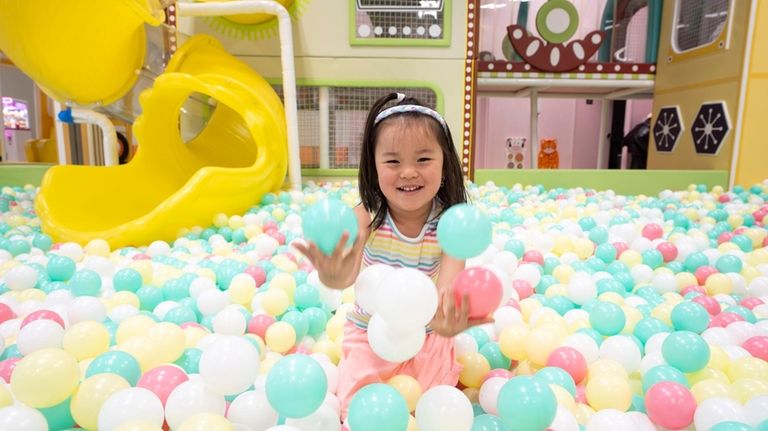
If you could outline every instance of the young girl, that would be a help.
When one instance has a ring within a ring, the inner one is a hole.
[[[344,234],[331,255],[325,255],[311,241],[305,246],[297,245],[297,249],[308,257],[318,272],[320,280],[328,287],[342,289],[353,285],[362,267],[377,263],[418,269],[433,279],[437,286],[440,303],[421,351],[413,358],[403,363],[392,363],[378,357],[368,344],[366,329],[370,315],[358,306],[348,314],[343,343],[343,356],[339,364],[339,380],[337,393],[342,405],[342,418],[346,418],[348,404],[354,394],[368,384],[381,383],[398,374],[407,374],[418,380],[423,391],[440,384],[456,385],[461,367],[456,361],[453,337],[470,326],[485,323],[491,319],[468,320],[468,297],[463,297],[459,309],[454,306],[451,284],[466,263],[442,253],[436,237],[438,218],[449,206],[467,201],[459,160],[448,127],[441,114],[398,92],[383,97],[374,103],[366,120],[359,171],[359,191],[362,203],[355,208],[360,234],[352,247],[344,248],[349,234]],[[396,104],[383,109],[392,100]]]

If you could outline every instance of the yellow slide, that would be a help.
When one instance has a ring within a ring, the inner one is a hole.
[[[95,238],[106,239],[113,248],[146,244],[154,240],[174,240],[181,228],[209,224],[216,213],[234,214],[243,213],[265,193],[280,189],[287,171],[287,138],[284,111],[280,100],[269,84],[248,66],[228,54],[218,41],[208,36],[199,35],[189,39],[174,55],[163,74],[156,79],[152,88],[140,95],[142,114],[136,119],[133,130],[139,144],[138,152],[128,164],[113,167],[73,166],[54,166],[46,174],[34,207],[41,218],[43,230],[56,240],[84,243]],[[129,89],[134,79],[118,74],[121,80],[129,80],[117,85],[110,75],[92,78],[96,81],[90,87],[74,77],[59,78],[44,67],[60,67],[41,60],[46,51],[40,51],[27,63],[29,53],[22,50],[14,55],[7,50],[8,34],[0,30],[0,46],[12,60],[34,78],[42,80],[43,87],[53,96],[82,103],[115,100]],[[203,94],[217,102],[203,130],[186,142],[181,135],[181,110],[190,96]],[[69,64],[91,62],[86,53],[70,50]],[[97,2],[96,10],[105,5],[143,3],[129,0],[114,0],[107,2]],[[29,4],[15,0],[0,0],[1,6]],[[78,38],[82,27],[69,32],[63,37]],[[54,0],[52,4],[82,5],[85,0],[64,3]],[[119,24],[124,17],[112,15],[107,20]],[[24,38],[34,38],[28,28],[22,33]],[[46,11],[45,7],[36,5],[37,14]],[[151,13],[145,13],[143,19],[150,24]],[[57,22],[65,21],[68,17],[58,16]],[[66,87],[65,93],[52,85]],[[124,15],[137,14],[134,9]],[[90,91],[102,84],[98,92]],[[35,73],[26,71],[25,64]],[[137,69],[131,64],[131,74]],[[132,52],[122,54],[132,57]]]

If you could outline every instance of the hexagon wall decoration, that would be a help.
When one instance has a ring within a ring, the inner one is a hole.
[[[668,106],[660,109],[653,127],[653,135],[657,152],[666,152],[668,153],[673,151],[684,129],[680,113],[679,106]]]

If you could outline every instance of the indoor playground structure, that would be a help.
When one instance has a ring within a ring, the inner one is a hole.
[[[651,431],[655,430],[768,431],[768,172],[763,141],[768,103],[768,5],[759,0],[112,0],[32,1],[0,0],[0,81],[4,128],[0,141],[0,431],[77,430],[142,431]],[[426,388],[405,372],[361,388],[344,407],[337,393],[347,317],[358,306],[372,314],[366,335],[372,351],[385,362],[405,362],[420,352],[439,303],[435,283],[417,270],[376,265],[364,269],[351,287],[330,290],[295,245],[309,239],[328,253],[346,230],[356,238],[357,172],[363,129],[370,104],[390,92],[403,92],[442,114],[452,132],[470,201],[444,211],[436,231],[442,252],[467,263],[450,287],[455,298],[470,297],[469,317],[495,319],[454,336],[455,357],[461,368],[457,384]]]

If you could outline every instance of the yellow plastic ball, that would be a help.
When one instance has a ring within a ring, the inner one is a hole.
[[[277,288],[278,289],[268,289],[261,297],[261,305],[266,314],[274,317],[283,314],[291,303],[291,301],[287,293],[281,289]]]
[[[422,389],[418,381],[414,378],[408,375],[400,374],[389,379],[386,383],[393,387],[402,395],[405,400],[409,410],[411,412],[415,411],[416,405],[422,394]]]
[[[558,296],[562,296],[567,297],[568,295],[568,285],[564,284],[558,284],[554,284],[549,287],[546,291],[544,295],[545,297],[550,298]]]
[[[673,309],[677,304],[667,301],[656,306],[651,312],[651,316],[663,322],[670,327],[673,327],[671,319],[671,314]]]
[[[572,241],[569,237],[563,235],[559,235],[554,238],[554,242],[552,252],[557,255],[560,256],[567,252],[574,252],[574,245]]]
[[[79,361],[95,357],[109,349],[110,343],[110,336],[109,332],[103,324],[95,321],[81,321],[71,326],[65,331],[62,342],[63,349],[74,356]]]
[[[719,294],[723,294],[727,295],[731,294],[733,289],[733,285],[730,279],[727,275],[720,273],[716,273],[709,276],[705,282],[705,286],[707,293],[711,296]]]
[[[567,284],[570,280],[575,271],[570,265],[564,264],[560,264],[553,269],[552,275],[557,279],[559,283]]]
[[[217,213],[212,220],[215,227],[220,228],[228,225],[228,216],[225,214],[221,213]]]
[[[31,407],[38,408],[50,407],[59,404],[68,398],[79,384],[79,370],[76,358],[71,354],[61,349],[53,348],[47,348],[34,351],[25,356],[17,363],[11,376],[11,387],[16,399]]]
[[[725,242],[718,245],[717,250],[722,254],[728,254],[729,252],[740,251],[740,250],[739,246],[731,242]]]
[[[32,289],[27,289],[20,291],[18,296],[19,302],[34,301],[42,302],[45,301],[47,295],[44,291],[34,288],[30,288]]]
[[[183,329],[177,325],[167,322],[160,322],[150,328],[147,335],[159,348],[159,356],[160,362],[173,362],[180,358],[184,351],[186,343],[186,337]]]
[[[594,252],[595,247],[594,243],[590,240],[585,238],[579,238],[574,241],[574,251],[580,259],[584,260],[590,257]]]
[[[312,353],[321,353],[326,355],[330,359],[333,364],[338,364],[340,358],[337,354],[334,347],[334,343],[329,340],[318,340],[312,347]]]
[[[137,309],[141,308],[140,307],[140,301],[138,297],[135,293],[128,291],[117,291],[111,298],[111,303],[113,308],[119,306],[124,305],[128,305],[132,306]]]
[[[155,321],[149,316],[139,314],[126,318],[119,324],[115,334],[115,338],[117,345],[125,342],[132,338],[146,335],[150,329],[155,325]]]
[[[239,273],[232,280],[227,291],[230,298],[234,303],[249,307],[257,291],[255,281],[253,278],[244,273],[241,278]]]
[[[549,355],[554,349],[558,347],[564,338],[568,335],[567,330],[560,325],[556,324],[545,324],[531,329],[531,331],[526,335],[524,343],[527,356],[530,361],[536,365],[545,365]]]
[[[203,328],[195,326],[189,326],[184,328],[185,348],[192,348],[196,347],[199,341],[205,336],[209,334],[207,330]]]
[[[609,408],[625,411],[631,406],[632,396],[632,391],[627,377],[615,374],[606,373],[596,376],[592,376],[590,371],[585,390],[588,403],[593,409],[598,410]]]
[[[531,316],[533,312],[543,307],[542,303],[537,300],[533,298],[529,297],[524,299],[519,302],[521,313],[525,321],[529,321]]]
[[[243,219],[242,216],[236,215],[234,215],[229,218],[228,223],[229,228],[233,229],[234,230],[242,228],[245,224]]]
[[[698,382],[706,380],[718,380],[727,384],[731,382],[725,372],[715,368],[706,367],[701,370],[694,373],[686,374],[686,378],[690,385],[694,385]]]
[[[694,274],[687,272],[681,272],[677,274],[676,273],[675,277],[677,281],[678,290],[682,290],[686,287],[694,285],[698,285],[698,282]]]
[[[641,263],[642,263],[642,258],[641,254],[634,250],[628,249],[623,252],[619,258],[619,261],[631,268]]]
[[[274,264],[276,268],[284,273],[288,273],[289,274],[295,272],[298,268],[297,264],[293,261],[287,257],[283,255],[277,255],[270,260]],[[294,285],[295,287],[295,280]]]
[[[473,388],[479,388],[488,372],[490,372],[490,365],[487,359],[479,352],[469,352],[457,358],[457,361],[463,365],[462,369],[459,376],[459,381],[465,386]]]
[[[0,408],[12,405],[14,402],[13,397],[8,387],[4,383],[0,383]]]
[[[576,407],[576,411],[574,415],[577,421],[581,425],[586,426],[592,416],[596,412],[593,408],[588,405],[581,403],[577,403]]]
[[[718,379],[706,379],[693,384],[690,390],[697,402],[699,404],[710,398],[719,397],[726,397],[738,401],[740,401],[739,393],[728,383]]]
[[[528,358],[525,347],[525,341],[527,336],[530,331],[526,325],[522,324],[514,324],[504,328],[499,335],[499,346],[503,355],[513,360],[520,361]]]
[[[599,301],[608,302],[618,305],[623,305],[625,299],[621,295],[615,292],[609,291],[602,294],[598,296]]]
[[[198,413],[185,420],[180,426],[179,431],[235,431],[234,426],[224,416],[213,413]]]
[[[93,239],[86,244],[84,248],[84,252],[89,255],[109,257],[110,253],[110,247],[106,240],[100,239]]]
[[[292,300],[296,286],[296,283],[294,277],[288,273],[284,272],[279,272],[270,280],[269,285],[269,290],[279,289],[285,292],[291,300]]]
[[[98,373],[84,380],[72,396],[70,408],[73,417],[78,425],[87,430],[97,430],[98,415],[104,402],[113,394],[117,391],[131,387],[129,383],[122,377],[116,374],[110,373]]]
[[[736,359],[730,363],[727,372],[729,377],[732,382],[744,378],[751,378],[768,382],[768,362],[764,361],[761,359],[749,356]]]
[[[247,239],[250,240],[257,237],[262,234],[263,234],[263,232],[262,228],[258,225],[252,224],[254,225],[249,225],[245,226],[244,232],[246,236]]]
[[[565,389],[561,386],[556,384],[549,384],[550,389],[553,391],[558,407],[564,408],[572,413],[575,413],[576,407],[576,402],[573,396]]]
[[[329,319],[326,324],[326,333],[328,337],[331,341],[335,341],[338,338],[343,335],[344,328],[346,320],[343,316],[335,315]]]
[[[162,363],[161,356],[162,346],[146,335],[133,337],[124,342],[114,346],[115,350],[123,351],[133,356],[139,363],[142,373]]]
[[[742,378],[734,381],[731,385],[732,389],[738,394],[738,399],[742,404],[746,404],[751,399],[756,397],[768,395],[768,381],[751,378]]]
[[[265,335],[265,341],[268,348],[273,352],[284,353],[291,349],[296,344],[296,334],[294,328],[286,322],[278,321],[269,326]]]
[[[342,295],[341,297],[342,303],[347,304],[354,304],[355,302],[355,296],[354,287],[349,287],[342,290]]]
[[[128,265],[128,267],[137,271],[142,276],[143,284],[148,285],[152,283],[154,270],[151,261],[146,259],[138,260],[131,261]]]

